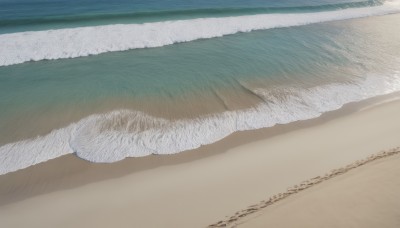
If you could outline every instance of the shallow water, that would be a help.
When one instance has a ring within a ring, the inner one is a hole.
[[[0,67],[0,173],[6,173],[73,152],[84,159],[96,162],[112,162],[128,157],[176,153],[214,142],[236,131],[255,129],[300,120],[318,117],[321,113],[339,108],[346,103],[400,90],[400,36],[397,29],[400,18],[399,14],[329,22],[256,31],[159,47],[106,53],[87,57],[31,62]],[[336,21],[342,11],[323,6],[310,9],[320,13],[331,13]],[[372,15],[382,8],[379,2],[363,2]],[[358,3],[344,6],[353,13],[360,9]],[[291,1],[281,5],[270,5],[267,7],[297,6]],[[52,15],[35,15],[25,14],[32,18],[52,17]],[[59,13],[66,17],[78,12],[79,11]],[[14,33],[23,40],[23,33]],[[307,6],[316,4],[311,1],[306,1]],[[37,47],[44,47],[48,44],[43,42]],[[25,23],[31,29],[36,25]],[[19,30],[24,26],[15,25]],[[7,20],[14,20],[11,15]]]

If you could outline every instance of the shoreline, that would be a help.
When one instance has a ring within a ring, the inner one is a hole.
[[[134,158],[127,158],[121,161],[112,163],[95,163],[89,162],[80,158],[74,154],[69,154],[19,170],[9,173],[0,176],[0,183],[5,183],[0,186],[0,200],[0,206],[35,196],[65,189],[70,189],[87,184],[114,178],[122,177],[134,173],[165,166],[171,166],[194,161],[206,158],[224,153],[236,147],[254,142],[271,138],[294,131],[317,126],[333,120],[381,105],[400,100],[400,92],[396,92],[390,94],[378,96],[357,102],[353,102],[346,104],[339,109],[324,113],[319,117],[313,119],[297,121],[286,124],[279,124],[272,127],[253,130],[235,132],[219,141],[212,144],[204,145],[199,148],[170,155],[152,155],[144,157]],[[45,172],[52,169],[51,173]],[[45,189],[40,186],[46,185]],[[98,175],[99,171],[103,175]]]
[[[0,224],[9,227],[98,227],[108,227],[116,224],[120,227],[161,227],[205,227],[217,221],[261,200],[285,191],[292,185],[369,156],[378,152],[399,146],[400,124],[396,119],[400,114],[400,100],[365,108],[380,100],[376,98],[372,101],[346,106],[338,117],[338,112],[317,119],[279,126],[264,132],[243,132],[233,135],[218,143],[203,147],[197,150],[169,156],[152,156],[139,159],[131,159],[111,164],[99,164],[89,163],[72,156],[67,156],[37,165],[27,169],[0,176]],[[363,107],[364,111],[355,111]],[[344,110],[350,112],[344,115]]]
[[[208,2],[128,2],[96,4],[83,3],[78,6],[63,0],[56,5],[45,3],[3,4],[5,13],[0,48],[6,55],[0,55],[0,122],[0,228],[62,228],[81,227],[111,228],[154,227],[177,228],[217,227],[330,228],[341,227],[384,228],[400,228],[400,41],[396,22],[400,22],[400,0],[353,2],[329,2],[314,4],[307,2],[253,2],[236,1],[228,4]]]

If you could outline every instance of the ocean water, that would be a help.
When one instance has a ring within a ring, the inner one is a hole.
[[[269,1],[251,0],[187,1],[179,0],[129,1],[125,0],[111,1],[69,1],[0,0],[0,175],[71,153],[91,162],[114,162],[129,157],[147,156],[153,154],[173,154],[216,142],[236,131],[256,129],[318,117],[325,112],[337,109],[345,104],[400,90],[400,1],[303,0]]]

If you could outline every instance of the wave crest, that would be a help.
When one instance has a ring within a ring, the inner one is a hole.
[[[81,57],[109,52],[141,48],[159,47],[176,43],[186,42],[201,39],[220,37],[226,35],[257,30],[303,25],[322,22],[380,15],[400,12],[400,6],[393,4],[385,4],[380,6],[347,9],[323,12],[288,14],[269,14],[216,18],[203,18],[186,20],[170,21],[140,24],[119,25],[112,25],[41,31],[14,33],[0,35],[0,66],[17,64],[29,61],[50,60]]]
[[[347,103],[361,100],[379,95],[388,94],[400,90],[400,71],[384,79],[378,76],[371,76],[356,83],[337,83],[314,87],[306,89],[293,87],[289,88],[277,88],[270,90],[256,88],[252,90],[265,101],[256,107],[245,110],[235,111],[230,111],[188,119],[170,120],[154,117],[144,113],[130,110],[119,110],[104,114],[98,114],[87,117],[62,129],[56,130],[45,136],[9,144],[0,147],[0,175],[21,169],[67,154],[76,153],[76,155],[88,161],[109,163],[121,160],[127,157],[140,157],[152,154],[172,154],[195,148],[218,141],[234,132],[269,127],[279,124],[284,124],[300,120],[315,118],[328,111],[335,110]]]

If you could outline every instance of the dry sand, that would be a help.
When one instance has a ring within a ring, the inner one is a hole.
[[[396,228],[400,227],[400,155],[396,155],[387,157],[357,168],[313,187],[291,196],[237,222],[229,225],[242,228],[273,227],[279,228],[280,227],[316,228],[327,227],[349,227],[376,228],[374,227]]]
[[[0,227],[193,227],[205,227],[229,216],[240,210],[278,193],[286,191],[289,186],[346,165],[380,151],[400,146],[400,101],[393,101],[308,127],[286,132],[266,138],[236,146],[220,154],[220,148],[211,146],[207,149],[213,156],[204,156],[198,159],[180,160],[186,153],[170,157],[158,156],[136,160],[134,159],[111,165],[88,164],[70,156],[61,158],[20,171],[0,176]],[[128,165],[135,165],[134,161],[149,162],[156,159],[156,165],[145,168],[136,163],[139,167],[126,172]],[[234,137],[230,137],[224,142],[235,145]],[[286,219],[288,215],[283,212],[281,220]],[[176,162],[168,162],[171,158]]]

